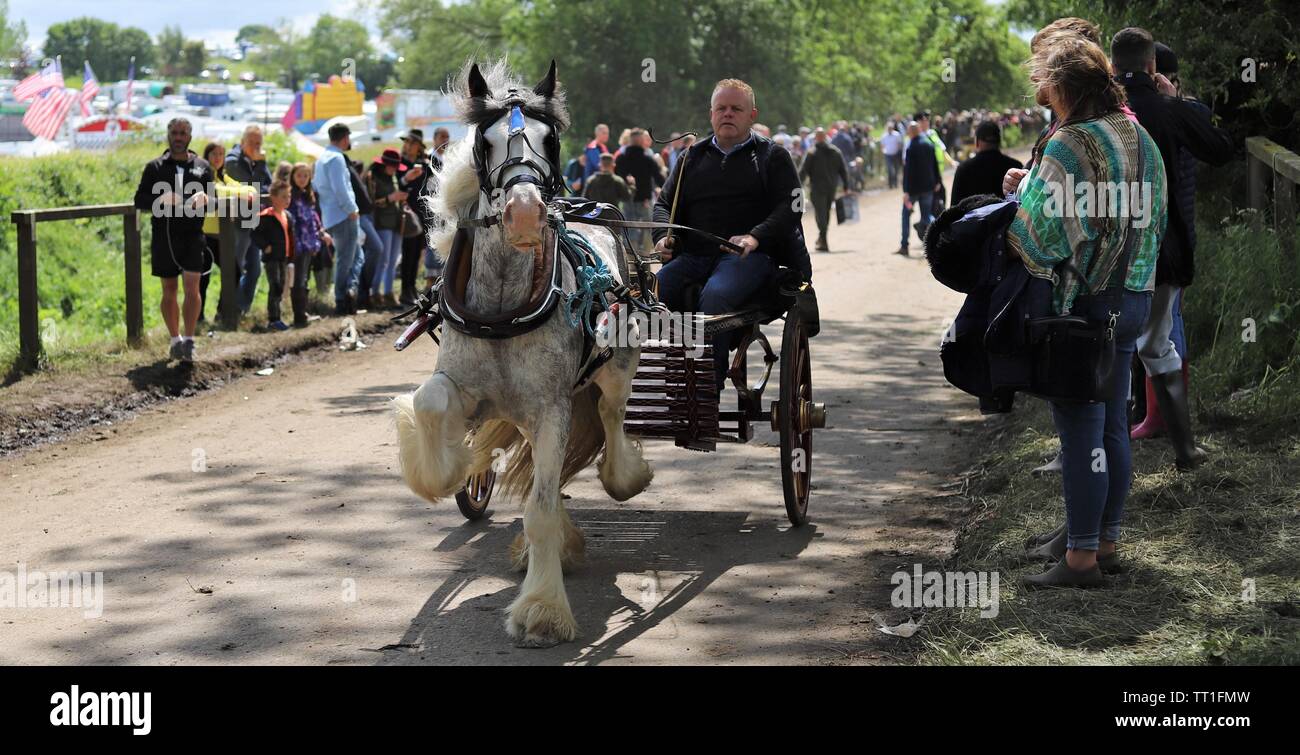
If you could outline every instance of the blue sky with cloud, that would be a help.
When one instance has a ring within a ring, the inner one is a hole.
[[[171,0],[9,0],[10,18],[26,22],[29,44],[38,49],[50,25],[82,16],[89,16],[143,29],[154,37],[167,25],[179,25],[187,38],[195,38],[225,46],[232,45],[238,29],[245,24],[274,25],[279,19],[289,19],[299,31],[307,31],[323,13],[367,22],[377,45],[378,33],[371,14],[362,12],[359,0],[275,0],[266,3],[205,1],[178,2]]]

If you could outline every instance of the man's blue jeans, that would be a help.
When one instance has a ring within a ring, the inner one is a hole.
[[[362,214],[359,219],[360,228],[362,233],[363,270],[358,279],[358,291],[369,291],[373,283],[377,260],[383,250],[379,238],[379,234],[370,215]]]
[[[704,314],[721,314],[738,310],[750,300],[773,276],[777,265],[763,251],[755,251],[744,257],[737,254],[722,253],[712,256],[682,254],[675,257],[661,268],[658,274],[659,297],[671,311],[682,312],[687,304],[685,300],[686,290],[693,285],[703,285],[699,299],[699,311]],[[720,388],[724,385],[728,364],[728,349],[732,343],[732,333],[725,333],[714,339],[713,343],[717,383]]]
[[[1124,504],[1131,484],[1132,463],[1127,412],[1131,365],[1138,335],[1142,330],[1151,308],[1151,293],[1124,292],[1116,329],[1116,352],[1113,379],[1113,396],[1106,403],[1050,403],[1061,444],[1062,478],[1067,519],[1068,549],[1097,551],[1100,539],[1119,541]],[[1111,303],[1103,296],[1099,298],[1080,299],[1071,312],[1094,321],[1105,321]]]
[[[932,221],[933,191],[910,195],[913,203],[920,209],[921,242],[924,242],[924,235]],[[902,210],[902,229],[901,246],[905,247],[909,245],[909,240],[912,229],[910,220],[912,211],[907,205],[905,200]]]
[[[335,302],[340,306],[344,304],[349,290],[357,288],[364,257],[360,245],[360,225],[358,219],[348,218],[326,230],[333,239],[335,250]]]

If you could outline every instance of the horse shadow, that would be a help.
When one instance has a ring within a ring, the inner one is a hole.
[[[660,626],[732,568],[794,559],[819,535],[814,525],[792,528],[773,519],[751,522],[747,511],[672,511],[613,509],[570,509],[573,520],[586,533],[587,563],[565,576],[566,591],[580,631],[575,641],[541,649],[516,649],[504,629],[505,610],[516,595],[523,575],[509,570],[505,551],[522,528],[521,516],[505,523],[488,520],[452,527],[435,551],[465,554],[459,564],[426,601],[398,642],[384,646],[378,665],[508,664],[513,665],[592,665],[620,657],[620,648]],[[473,584],[481,579],[493,585],[484,593]]]

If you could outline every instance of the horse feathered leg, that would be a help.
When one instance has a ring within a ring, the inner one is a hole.
[[[396,416],[401,471],[405,482],[412,491],[432,502],[454,493],[464,486],[472,455],[464,441],[467,430],[465,401],[459,388],[445,373],[437,372],[413,393],[395,397],[392,401]]]
[[[560,496],[560,479],[569,429],[568,406],[549,412],[529,436],[532,446],[534,466],[534,484],[524,506],[524,534],[526,539],[528,568],[519,594],[507,609],[506,630],[521,647],[546,647],[576,638],[577,628],[563,584],[562,555],[566,537],[566,519]]]
[[[617,501],[625,501],[646,489],[653,478],[653,471],[644,457],[640,443],[628,437],[624,430],[627,403],[632,391],[632,380],[638,363],[639,348],[616,349],[613,359],[596,373],[594,380],[601,392],[598,408],[605,435],[605,450],[598,466],[598,476],[608,494]]]

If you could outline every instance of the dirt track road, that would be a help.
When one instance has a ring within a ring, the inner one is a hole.
[[[581,633],[575,642],[544,650],[516,649],[503,631],[503,612],[521,578],[508,570],[506,548],[522,524],[516,502],[495,500],[490,520],[466,524],[451,501],[431,506],[409,492],[399,478],[387,398],[412,388],[432,370],[436,348],[428,340],[400,355],[380,341],[371,348],[283,368],[153,410],[98,441],[93,430],[71,441],[0,460],[0,572],[59,570],[104,572],[104,614],[91,619],[75,608],[0,608],[0,664],[251,664],[878,663],[900,660],[900,642],[877,631],[871,616],[903,618],[888,606],[889,573],[918,560],[931,564],[950,544],[955,519],[940,488],[952,472],[967,465],[977,449],[964,447],[975,407],[944,383],[936,351],[945,318],[955,313],[960,297],[932,282],[914,239],[911,259],[897,257],[899,196],[891,191],[863,197],[861,223],[831,231],[833,253],[813,255],[823,326],[813,345],[814,398],[828,405],[830,426],[816,435],[810,525],[793,529],[784,516],[775,436],[760,426],[758,442],[699,455],[659,441],[647,444],[656,477],[649,491],[622,505],[608,500],[589,469],[567,490],[575,520],[587,533],[589,564],[565,580]]]

